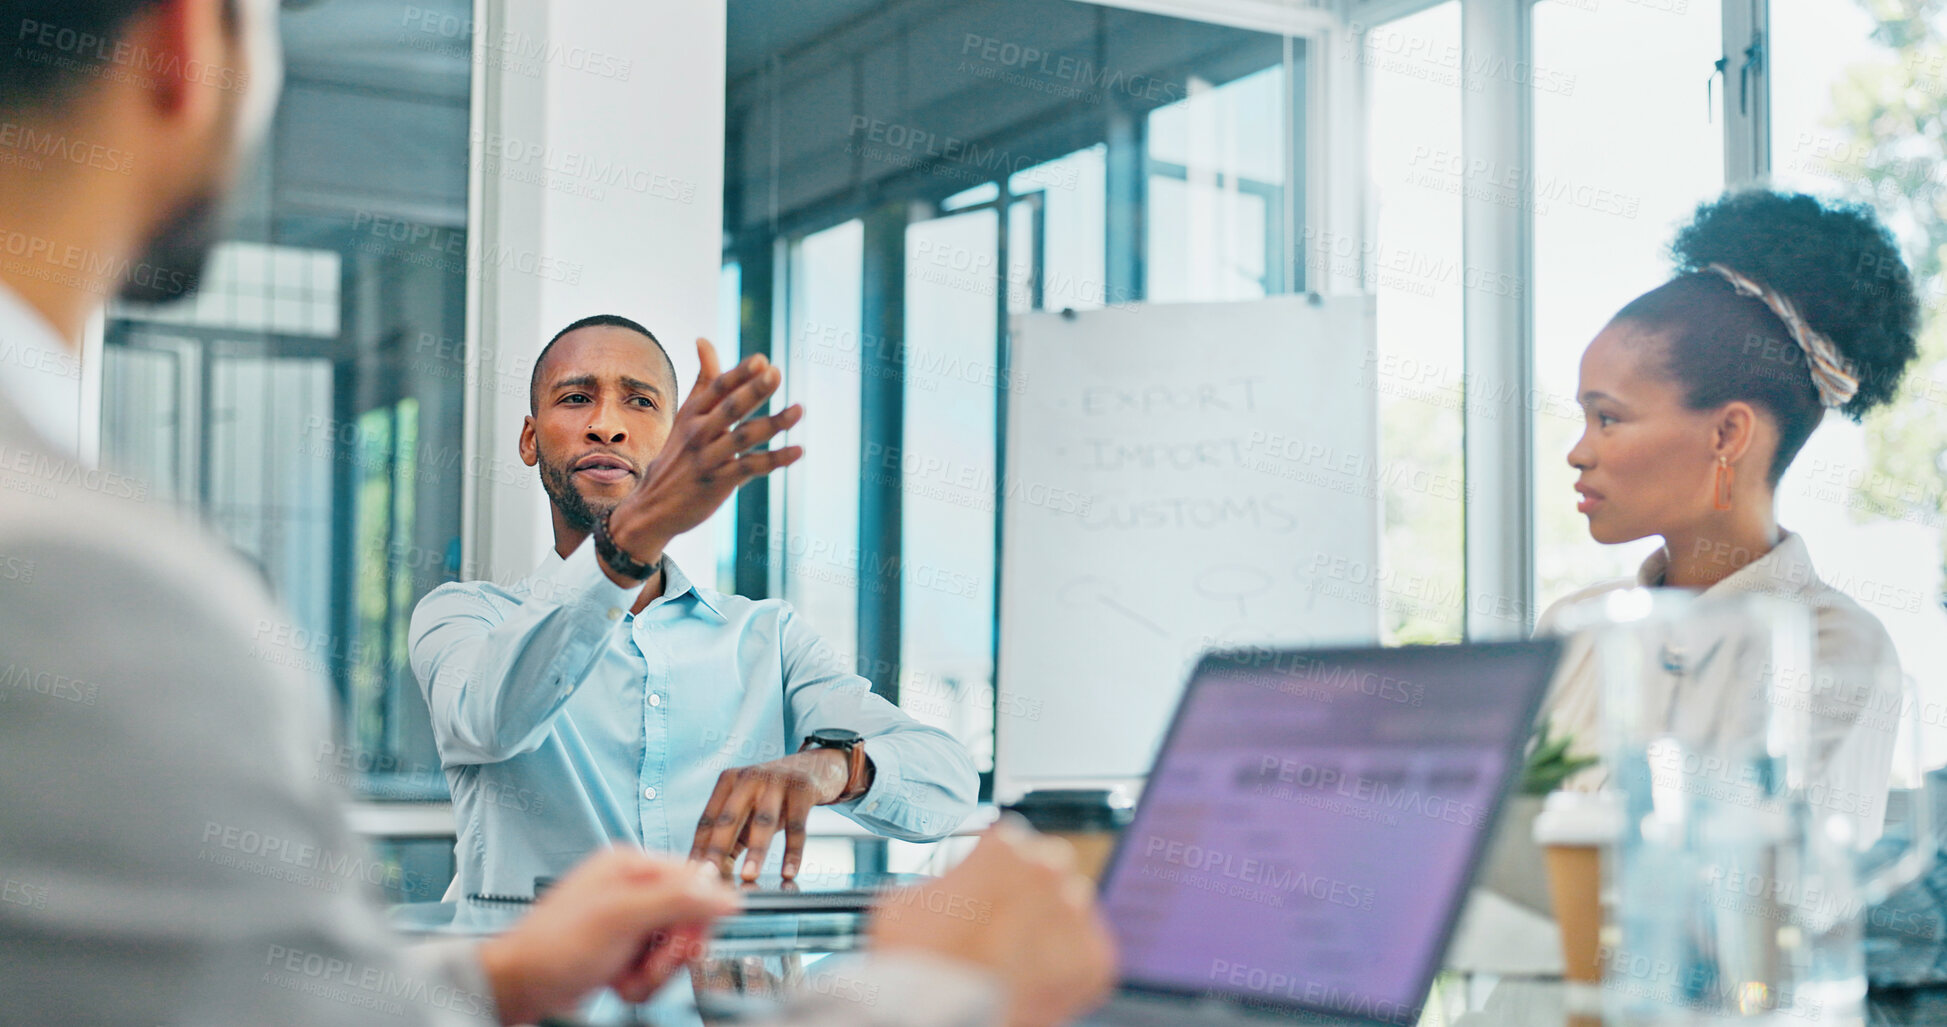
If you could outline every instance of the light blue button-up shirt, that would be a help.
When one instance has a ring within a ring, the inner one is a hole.
[[[530,895],[536,877],[558,876],[596,848],[621,840],[687,856],[706,802],[724,768],[765,762],[796,752],[805,736],[820,728],[846,728],[864,735],[876,778],[865,796],[834,808],[876,833],[907,840],[928,841],[950,834],[975,807],[978,779],[968,753],[950,734],[918,723],[872,692],[783,601],[728,596],[697,586],[666,559],[664,592],[638,615],[629,613],[640,591],[611,583],[586,542],[565,560],[551,552],[531,576],[508,589],[488,582],[448,583],[429,593],[413,611],[410,658],[425,697],[457,814],[457,888],[465,894]],[[782,832],[772,843],[771,866],[783,848]]]

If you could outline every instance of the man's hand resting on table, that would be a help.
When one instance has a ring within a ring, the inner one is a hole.
[[[795,877],[801,864],[809,809],[838,801],[848,784],[849,768],[845,755],[833,749],[812,749],[777,760],[723,771],[699,821],[689,858],[713,865],[728,879],[739,854],[746,854],[741,875],[744,881],[755,881],[780,826],[785,832],[785,845],[781,873],[787,880]]]
[[[638,850],[618,847],[591,856],[549,889],[514,929],[482,943],[479,951],[503,1024],[525,1024],[572,1010],[577,1001],[598,987],[611,987],[628,1002],[643,1002],[701,950],[711,922],[738,909],[737,894],[707,867],[654,856]]]

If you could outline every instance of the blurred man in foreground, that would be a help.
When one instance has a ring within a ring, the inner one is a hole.
[[[0,953],[0,1021],[31,1023],[526,1023],[564,1010],[603,985],[637,1001],[666,982],[736,899],[714,872],[620,848],[599,853],[567,876],[513,931],[490,940],[407,950],[387,931],[361,889],[369,859],[345,823],[340,795],[306,765],[328,739],[322,687],[301,672],[251,655],[252,626],[271,602],[248,570],[198,529],[149,504],[145,483],[90,469],[76,459],[80,341],[87,321],[115,294],[156,301],[192,291],[241,159],[267,127],[279,79],[273,0],[0,0],[0,240]],[[932,885],[992,910],[979,928],[929,911],[966,905],[897,899],[875,918],[873,950],[848,973],[876,985],[872,1004],[809,995],[781,1012],[779,1024],[1057,1022],[1072,1016],[1106,986],[1109,945],[1083,891],[1045,840],[1000,829],[959,869]]]

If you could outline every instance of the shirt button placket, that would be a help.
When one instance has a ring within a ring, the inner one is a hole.
[[[663,687],[667,670],[667,658],[653,638],[646,621],[638,618],[637,647],[644,657],[644,681],[645,697],[642,707],[644,747],[643,762],[640,770],[641,794],[645,803],[654,803],[665,795],[659,781],[669,736],[666,717],[659,721],[663,713]],[[644,840],[653,847],[659,843],[672,844],[678,839],[659,837],[667,832],[667,819],[662,809],[652,810],[645,806],[642,816]]]

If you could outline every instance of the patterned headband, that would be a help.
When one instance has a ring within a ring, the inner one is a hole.
[[[1855,396],[1859,388],[1859,380],[1850,363],[1845,360],[1831,340],[1811,327],[1788,298],[1719,263],[1711,263],[1707,268],[1728,280],[1739,295],[1758,298],[1782,321],[1807,358],[1808,368],[1823,405],[1828,408],[1842,407]]]

